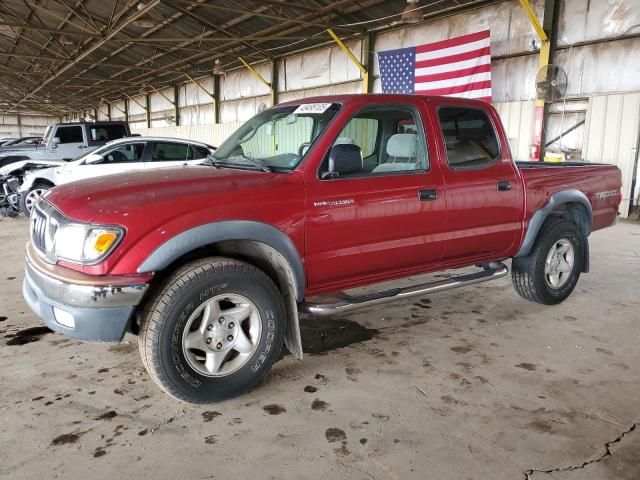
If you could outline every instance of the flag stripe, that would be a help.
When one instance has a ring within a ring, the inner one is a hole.
[[[490,80],[486,81],[483,81],[454,86],[440,88],[434,89],[430,88],[424,89],[419,89],[416,84],[416,93],[423,93],[428,92],[428,94],[433,95],[447,96],[447,95],[463,93],[472,90],[478,90],[482,89],[491,88],[491,81]]]
[[[487,63],[473,67],[439,73],[428,75],[417,75],[415,79],[416,83],[437,81],[457,78],[461,76],[466,76],[484,72],[491,72],[491,64]]]
[[[474,42],[486,38],[490,38],[490,30],[465,35],[446,40],[436,42],[428,44],[420,45],[416,47],[416,53],[422,53],[437,50],[466,43]]]
[[[440,58],[427,60],[416,61],[416,67],[419,68],[429,67],[439,65],[459,62],[465,60],[476,59],[483,56],[490,56],[490,47],[486,47],[481,49],[480,49]]]
[[[431,82],[415,82],[415,90],[433,90],[450,87],[464,86],[478,82],[491,81],[491,72],[484,72],[466,76],[461,76],[457,78]]]
[[[490,56],[488,55],[475,59],[471,59],[459,62],[423,68],[416,68],[415,72],[416,76],[430,75],[461,70],[474,67],[480,64],[490,64]]]
[[[490,47],[490,41],[488,38],[479,41],[461,45],[453,46],[448,48],[422,53],[416,53],[416,61],[420,62],[420,61],[446,57],[473,51],[479,50]]]
[[[483,98],[487,98],[491,99],[492,92],[490,88],[485,89],[475,90],[470,91],[452,94],[442,95],[449,97],[467,98],[474,99]]]

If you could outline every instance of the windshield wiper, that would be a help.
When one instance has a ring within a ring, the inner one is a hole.
[[[261,161],[261,160],[241,155],[229,156],[227,160],[232,160],[237,159],[241,162],[243,161],[247,162],[265,172],[272,172],[272,169]],[[223,161],[217,161],[212,155],[208,155],[208,162],[214,166],[219,168],[223,167],[232,168],[242,166],[242,163],[238,163]]]
[[[245,160],[257,167],[261,170],[265,172],[270,172],[272,171],[270,167],[265,164],[264,162],[259,159],[254,158],[245,156],[244,155],[240,155],[236,157],[229,157],[232,158],[239,158],[243,160]]]

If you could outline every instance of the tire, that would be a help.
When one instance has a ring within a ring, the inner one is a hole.
[[[52,187],[51,185],[44,183],[36,182],[29,191],[19,194],[18,203],[21,214],[22,212],[26,217],[30,216],[32,206],[35,201],[39,197]]]
[[[531,252],[527,257],[515,257],[512,262],[512,282],[519,295],[529,301],[547,305],[559,304],[570,296],[576,285],[583,267],[584,249],[584,240],[576,225],[558,216],[547,220],[541,229]]]
[[[283,344],[286,324],[286,313],[282,296],[273,281],[263,272],[251,264],[224,257],[212,257],[192,262],[178,269],[160,285],[157,294],[148,301],[142,312],[139,334],[139,347],[143,363],[155,383],[165,392],[175,398],[188,403],[203,404],[224,400],[241,394],[255,387],[260,383],[279,356]]]

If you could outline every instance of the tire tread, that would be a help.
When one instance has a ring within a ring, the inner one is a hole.
[[[193,281],[204,280],[209,273],[219,275],[226,273],[237,272],[246,273],[254,277],[270,289],[280,300],[282,311],[284,310],[280,293],[273,281],[261,270],[255,266],[242,261],[226,257],[207,257],[190,262],[178,268],[166,278],[162,282],[158,287],[157,292],[151,300],[146,302],[142,310],[139,334],[139,348],[142,361],[152,379],[167,394],[179,400],[190,403],[203,403],[202,399],[190,397],[173,386],[162,365],[158,360],[158,356],[152,353],[159,350],[159,334],[166,312],[179,298],[182,290],[187,288]],[[279,356],[281,345],[273,345],[278,354],[272,356],[273,360],[270,365],[264,365],[267,371]]]

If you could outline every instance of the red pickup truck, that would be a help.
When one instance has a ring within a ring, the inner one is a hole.
[[[157,384],[167,393],[186,402],[205,403],[231,397],[258,385],[278,357],[283,343],[297,358],[302,356],[298,314],[329,315],[494,279],[509,274],[502,261],[510,259],[515,290],[525,299],[549,305],[566,300],[589,265],[588,238],[591,232],[616,222],[622,177],[615,165],[514,163],[499,116],[490,104],[461,99],[407,95],[350,95],[306,99],[269,108],[242,125],[203,166],[188,166],[92,179],[56,187],[39,201],[31,217],[23,294],[30,307],[52,329],[78,339],[90,341],[120,341],[127,330],[138,335],[142,361]],[[479,270],[408,288],[380,289],[370,287],[382,281],[475,265]],[[365,286],[370,293],[359,295],[344,291]]]

